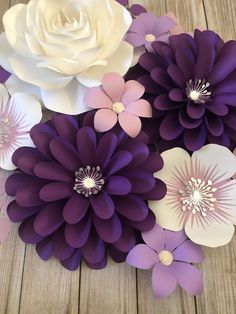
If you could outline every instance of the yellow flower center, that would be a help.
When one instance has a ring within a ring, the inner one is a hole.
[[[156,39],[156,37],[152,34],[147,34],[145,37],[146,41],[151,42],[155,41]]]
[[[113,112],[116,112],[114,113],[119,114],[125,111],[125,107],[123,103],[119,102],[115,102],[114,104],[113,102],[112,108]]]
[[[160,252],[158,256],[159,256],[159,259],[162,264],[167,266],[171,265],[171,264],[173,261],[173,256],[171,252],[164,250]]]

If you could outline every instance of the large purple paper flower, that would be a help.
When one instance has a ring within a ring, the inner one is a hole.
[[[36,244],[36,249],[40,257],[45,260],[53,256],[59,259],[64,267],[73,270],[78,267],[82,256],[90,267],[95,268],[106,267],[106,248],[117,262],[124,260],[129,250],[135,245],[137,232],[151,229],[155,223],[155,217],[148,207],[146,200],[153,199],[161,199],[166,193],[166,185],[153,177],[153,173],[161,169],[163,165],[162,158],[149,150],[145,142],[145,137],[142,133],[135,139],[129,138],[124,132],[119,129],[104,134],[95,132],[93,128],[86,125],[93,125],[94,113],[90,113],[85,116],[82,123],[78,123],[77,118],[64,115],[56,115],[50,122],[38,124],[31,130],[30,134],[36,148],[23,147],[17,150],[13,156],[13,162],[19,169],[19,173],[12,175],[6,183],[6,190],[8,194],[16,198],[8,207],[8,214],[13,222],[22,222],[19,229],[19,235],[24,242]]]
[[[164,297],[169,295],[176,289],[177,283],[190,295],[197,295],[202,291],[203,285],[201,273],[190,263],[198,263],[203,261],[203,253],[201,247],[187,239],[187,237],[184,231],[174,232],[166,229],[162,229],[159,225],[155,225],[153,229],[147,232],[142,232],[142,238],[146,244],[139,244],[132,249],[129,253],[126,260],[128,264],[141,269],[152,269],[152,282],[153,292],[156,297]]]
[[[203,31],[195,30],[193,38],[187,34],[183,34],[171,36],[169,44],[160,42],[153,43],[154,53],[146,53],[142,55],[139,61],[145,72],[136,71],[135,75],[139,77],[139,82],[145,86],[147,93],[147,99],[152,102],[156,109],[159,120],[159,132],[163,142],[167,142],[168,147],[184,145],[189,151],[195,151],[199,149],[206,143],[214,143],[227,146],[235,145],[236,139],[235,132],[236,126],[236,41],[231,41],[224,43],[220,37],[215,33],[211,31]]]

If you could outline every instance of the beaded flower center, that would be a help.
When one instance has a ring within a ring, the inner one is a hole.
[[[0,120],[0,148],[2,148],[5,143],[10,142],[11,128],[10,120],[7,118],[3,118],[1,119]]]
[[[196,79],[193,81],[192,79],[188,81],[186,85],[186,93],[187,97],[195,103],[204,104],[210,100],[211,92],[207,90],[210,86],[209,82],[206,81],[206,79]]]
[[[105,182],[102,176],[101,170],[99,166],[94,167],[88,166],[86,167],[80,168],[79,170],[75,172],[75,182],[74,189],[78,194],[82,194],[86,197],[90,197],[90,196],[98,193],[101,189]]]
[[[213,187],[213,183],[209,180],[206,182],[200,179],[191,178],[183,188],[178,191],[180,195],[180,201],[182,204],[182,209],[185,213],[185,211],[191,211],[192,214],[200,214],[204,217],[207,216],[207,212],[215,210],[214,204],[216,201],[215,195],[214,195],[218,188]]]
[[[112,108],[113,112],[116,112],[114,113],[119,114],[125,111],[125,107],[123,103],[119,102],[115,102],[114,104],[113,102]]]
[[[156,37],[152,34],[148,34],[145,36],[145,40],[149,42],[152,42],[156,40]]]
[[[171,265],[171,264],[173,261],[173,256],[171,252],[166,250],[161,251],[158,255],[159,259],[162,264],[167,266]]]

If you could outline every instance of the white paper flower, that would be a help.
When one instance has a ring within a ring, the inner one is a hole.
[[[43,101],[46,107],[54,111],[70,114],[78,114],[88,110],[83,101],[84,92],[86,87],[96,86],[100,85],[103,75],[109,72],[116,72],[123,75],[127,72],[132,62],[133,52],[133,46],[122,40],[132,22],[132,18],[128,10],[114,0],[32,0],[27,4],[18,4],[9,9],[4,15],[3,20],[5,31],[0,40],[1,44],[0,63],[3,67],[15,75],[11,77],[7,85],[11,93],[23,88],[38,96],[40,90]]]
[[[22,93],[16,93],[10,98],[6,89],[3,85],[0,84],[0,168],[7,170],[13,170],[16,168],[12,162],[12,156],[16,149],[22,146],[35,146],[30,138],[29,133],[30,129],[42,119],[42,115],[41,106],[37,99],[31,95]]]
[[[164,166],[162,170],[155,174],[155,177],[164,181],[167,186],[167,193],[165,198],[159,201],[150,201],[149,206],[155,213],[158,223],[163,227],[175,231],[179,231],[184,228],[187,235],[195,243],[211,247],[215,247],[227,244],[231,239],[234,233],[234,228],[233,224],[236,224],[236,181],[231,178],[236,172],[236,158],[230,150],[225,147],[213,144],[210,144],[203,147],[198,151],[193,153],[191,157],[186,151],[180,148],[176,148],[163,152],[161,155],[164,161]]]

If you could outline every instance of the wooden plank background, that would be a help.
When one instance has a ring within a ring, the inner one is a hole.
[[[74,314],[78,313],[85,314],[160,314],[232,314],[236,313],[236,236],[228,246],[217,249],[204,249],[205,255],[205,262],[199,266],[204,275],[204,294],[195,298],[189,297],[179,289],[169,298],[162,300],[156,300],[152,297],[151,286],[151,274],[145,271],[136,271],[132,268],[124,264],[115,264],[110,260],[106,269],[98,271],[90,270],[84,264],[77,272],[70,272],[64,269],[55,260],[45,263],[38,258],[32,246],[26,246],[18,239],[16,227],[4,244],[0,244],[0,314]],[[140,3],[150,10],[158,15],[173,11],[186,31],[192,31],[194,27],[209,28],[220,33],[225,40],[236,39],[236,0],[135,0],[130,2]],[[0,0],[0,18],[10,6],[20,2],[28,2],[15,0]]]

